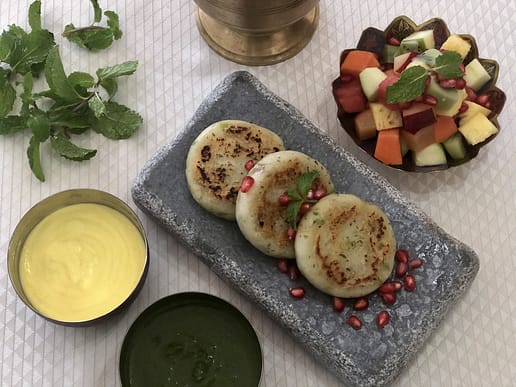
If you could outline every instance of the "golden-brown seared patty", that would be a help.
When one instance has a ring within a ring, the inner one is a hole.
[[[290,189],[295,187],[298,177],[304,173],[316,170],[319,174],[312,185],[313,189],[324,188],[329,193],[334,192],[334,186],[327,170],[322,164],[310,157],[300,152],[288,150],[267,155],[252,168],[247,175],[255,181],[248,192],[239,192],[236,204],[236,219],[242,233],[250,243],[265,254],[280,258],[295,258],[293,239],[289,239],[287,232],[289,227],[287,208],[279,204],[279,197]]]
[[[218,121],[206,128],[193,142],[188,153],[186,163],[186,178],[189,189],[194,199],[205,209],[220,217],[230,220],[235,220],[235,202],[242,179],[246,174],[245,163],[250,160],[258,161],[265,155],[285,149],[282,139],[272,131],[245,121],[235,120]]]
[[[341,297],[359,297],[373,292],[388,278],[393,268],[396,245],[394,233],[388,218],[380,208],[353,195],[345,194],[332,194],[323,198],[300,220],[295,241],[296,262],[302,274],[313,286],[330,295]]]

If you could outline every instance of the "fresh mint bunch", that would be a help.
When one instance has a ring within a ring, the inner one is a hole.
[[[40,154],[41,144],[49,141],[52,149],[66,159],[77,161],[87,160],[95,156],[97,150],[79,147],[73,143],[73,137],[90,129],[111,139],[125,139],[130,137],[142,123],[141,115],[131,109],[112,100],[118,89],[118,77],[132,75],[137,70],[138,62],[128,61],[112,66],[99,68],[94,76],[84,72],[65,73],[58,48],[55,44],[52,33],[41,28],[41,0],[35,0],[29,8],[29,24],[32,30],[28,33],[19,27],[12,25],[0,35],[0,135],[11,135],[28,129],[31,133],[27,154],[31,170],[39,180],[45,181]],[[35,93],[33,80],[43,72],[47,87]],[[20,105],[19,111],[14,112],[14,106]]]
[[[308,193],[312,186],[313,182],[320,174],[316,171],[309,171],[299,176],[296,182],[296,186],[288,191],[288,196],[290,200],[287,209],[287,215],[291,226],[294,230],[297,229],[297,217],[300,211],[301,207],[303,203],[306,199]]]
[[[91,25],[83,27],[77,27],[71,23],[65,26],[62,36],[83,48],[86,48],[90,50],[100,50],[111,46],[114,40],[119,40],[122,36],[122,32],[119,27],[119,15],[113,11],[108,10],[103,13],[98,3],[98,0],[90,0],[94,11],[94,21]],[[106,23],[107,27],[99,25],[102,19],[103,14],[107,19]]]
[[[462,77],[464,74],[460,67],[462,60],[461,56],[457,52],[451,51],[447,51],[436,58],[435,65],[428,70],[421,66],[413,66],[406,69],[402,72],[398,81],[387,87],[386,94],[386,102],[389,104],[401,103],[413,100],[424,93],[427,81],[432,71],[438,74],[443,78],[453,78]]]

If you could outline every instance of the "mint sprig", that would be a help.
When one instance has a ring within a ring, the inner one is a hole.
[[[117,90],[119,77],[131,75],[137,70],[138,61],[128,61],[111,66],[98,69],[94,75],[83,72],[66,73],[52,33],[42,28],[40,15],[41,5],[40,0],[35,0],[29,7],[29,21],[32,31],[28,32],[17,26],[12,25],[0,35],[0,135],[12,135],[28,129],[31,133],[27,154],[29,165],[34,175],[41,181],[45,180],[40,154],[41,144],[50,141],[51,149],[64,158],[76,161],[88,160],[97,154],[97,150],[80,147],[73,143],[73,137],[91,129],[111,139],[125,139],[130,137],[142,123],[142,118],[138,113],[125,106],[112,101]],[[34,91],[34,78],[38,76],[44,72],[47,89]],[[92,0],[95,10],[95,19],[98,19],[98,2]]]
[[[435,65],[429,69],[419,66],[413,66],[406,69],[402,72],[398,81],[387,87],[386,92],[386,103],[391,104],[401,103],[413,100],[424,93],[426,86],[426,81],[432,72],[439,74],[443,78],[453,78],[462,77],[464,74],[460,67],[462,60],[461,56],[457,53],[453,51],[447,51],[437,57],[435,61]]]
[[[81,47],[91,50],[101,50],[107,48],[112,44],[114,40],[119,40],[123,34],[119,26],[119,18],[116,12],[108,10],[103,13],[101,8],[99,5],[97,0],[90,0],[94,11],[94,21],[91,25],[82,27],[77,27],[72,23],[65,26],[62,36]],[[99,25],[102,19],[103,14],[107,19],[106,23],[107,27]]]
[[[288,196],[290,200],[287,209],[287,216],[290,224],[293,229],[297,229],[297,217],[300,211],[301,206],[306,199],[308,193],[312,186],[313,182],[319,175],[319,171],[310,171],[304,173],[297,178],[296,182],[296,186],[292,188],[288,191]]]

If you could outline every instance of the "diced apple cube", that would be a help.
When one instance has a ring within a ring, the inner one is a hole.
[[[475,145],[484,141],[490,137],[498,132],[498,128],[482,113],[478,113],[469,119],[464,123],[460,122],[458,129],[462,134],[468,143],[472,145]]]
[[[459,115],[460,124],[465,124],[466,122],[477,114],[480,113],[487,117],[491,112],[491,110],[481,105],[471,101],[463,101],[468,105],[468,109],[464,112],[460,114]]]
[[[407,52],[401,54],[394,57],[393,62],[393,69],[396,73],[400,74],[407,66],[410,62],[412,58],[416,57],[416,53],[411,52]]]
[[[383,71],[378,68],[374,67],[368,67],[361,71],[359,75],[359,79],[364,93],[366,97],[369,101],[376,101],[378,96],[378,91],[379,85],[387,76]]]
[[[422,128],[430,125],[434,123],[436,119],[434,112],[431,106],[426,104],[420,103],[414,103],[407,109],[402,110],[403,128],[404,130],[412,133],[416,132]]]
[[[451,34],[441,46],[441,49],[448,51],[455,51],[464,59],[467,55],[471,47],[471,44],[460,36],[455,34]]]
[[[371,109],[367,109],[357,114],[354,119],[355,128],[355,132],[359,140],[366,140],[375,137],[377,133],[374,118]]]
[[[470,87],[475,91],[479,90],[492,78],[482,65],[479,60],[475,58],[469,63],[465,67],[465,71],[464,80],[466,81],[466,85]]]
[[[392,110],[388,108],[384,105],[376,102],[369,103],[369,105],[373,115],[376,127],[378,131],[386,129],[397,128],[402,127],[403,122],[402,117],[399,111]]]

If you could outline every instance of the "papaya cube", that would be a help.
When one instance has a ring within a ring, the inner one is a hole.
[[[378,135],[374,155],[374,157],[380,161],[385,164],[392,165],[400,165],[403,163],[402,158],[402,153],[400,139],[400,130],[401,129],[397,128],[383,130],[378,132]]]
[[[368,51],[358,50],[354,50],[349,52],[343,61],[340,66],[340,70],[341,74],[348,74],[358,78],[360,72],[369,67],[380,67],[380,64],[374,53]]]
[[[436,115],[436,121],[434,125],[434,136],[435,142],[444,142],[454,134],[457,132],[457,126],[454,118],[449,116],[442,116]]]

